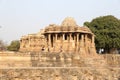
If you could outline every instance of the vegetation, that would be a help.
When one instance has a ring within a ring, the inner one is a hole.
[[[6,45],[1,39],[0,42],[0,51],[6,50]]]
[[[85,22],[84,25],[89,27],[95,35],[95,40],[96,48],[97,50],[101,49],[101,48],[105,50],[106,53],[111,53],[111,51],[115,50],[119,48],[120,48],[120,20],[115,17],[111,15],[106,16],[98,17],[94,19],[90,22]]]
[[[19,40],[15,40],[11,42],[11,44],[6,48],[10,51],[18,51],[20,47],[20,43]]]

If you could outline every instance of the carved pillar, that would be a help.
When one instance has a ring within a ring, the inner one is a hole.
[[[56,42],[55,34],[53,34],[53,44],[52,42],[53,46],[53,53],[55,50],[55,40]]]
[[[36,39],[35,35],[34,38],[34,43],[33,52],[35,50],[35,46],[37,45],[35,45]]]
[[[65,34],[63,33],[62,35],[63,39],[61,40],[65,40]]]
[[[70,41],[69,33],[67,36],[67,42],[68,40],[67,45],[67,50],[69,53],[69,49]]]
[[[63,33],[62,36],[62,51],[64,51],[64,43],[65,37],[65,33]]]
[[[50,51],[51,43],[51,34],[48,34],[48,41],[49,39],[48,46],[48,47]]]
[[[74,36],[74,40],[76,40],[76,35],[74,34],[73,38]]]
[[[84,44],[84,35],[82,33],[81,38],[81,45],[83,48]]]
[[[51,34],[48,34],[49,38],[49,45],[51,48]]]
[[[79,43],[79,33],[77,33],[77,41],[76,50],[78,53]]]
[[[57,32],[55,35],[55,41],[57,41]]]
[[[30,35],[28,41],[29,39],[29,48],[28,48],[30,52],[31,48],[30,44],[31,46]]]
[[[58,34],[56,32],[55,37],[54,49],[55,53],[57,50],[57,42]]]
[[[88,41],[87,38],[87,34],[85,34],[85,50],[87,54],[88,52],[88,46],[89,46],[87,42]]]
[[[94,35],[92,35],[92,45],[91,45],[92,47],[91,51],[92,49],[91,53],[94,57],[96,55],[96,51],[94,41]]]
[[[61,32],[60,37],[60,45],[59,43],[60,47],[60,49],[59,49],[61,53],[62,51],[63,46],[62,48],[63,44],[62,46],[63,41],[63,37]]]
[[[85,56],[85,52],[86,54],[85,49],[84,42],[85,44],[84,39],[84,34],[81,34],[81,38],[80,45],[80,51],[79,51],[81,55],[81,56]]]
[[[69,33],[68,36],[69,42],[68,40],[69,50],[68,48],[69,52],[71,47],[72,47],[71,42],[71,33]]]
[[[79,40],[79,33],[77,33],[77,43]]]
[[[76,48],[77,44],[76,34],[74,34],[73,38],[74,36],[74,44],[75,42],[74,46],[75,46],[74,52],[76,52]]]
[[[74,40],[72,38],[72,33],[70,33],[69,36],[70,36],[70,40]]]
[[[87,43],[87,34],[85,34],[85,46]]]
[[[72,39],[72,33],[69,33],[69,45],[68,43],[69,47],[69,48],[70,53],[72,49],[72,41],[71,43]]]

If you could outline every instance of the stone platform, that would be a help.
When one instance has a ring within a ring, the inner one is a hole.
[[[91,57],[84,56],[79,54],[69,53],[48,53],[43,52],[39,53],[1,53],[0,56],[0,80],[120,80],[120,59],[120,55],[109,55],[111,54],[105,55],[97,55],[100,57],[95,56]]]

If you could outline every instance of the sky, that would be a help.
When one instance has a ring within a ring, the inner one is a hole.
[[[22,37],[21,36],[33,33],[36,33],[40,31],[40,29],[43,29],[50,24],[59,24],[59,26],[64,19],[64,18],[69,17],[73,17],[76,21],[78,25],[82,26],[85,21],[89,21],[89,22],[93,19],[100,16],[112,15],[119,19],[120,19],[120,0],[0,0],[0,39],[9,44],[12,40],[18,40]]]

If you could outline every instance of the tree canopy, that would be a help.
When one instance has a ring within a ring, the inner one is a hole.
[[[7,49],[11,51],[18,51],[20,47],[20,45],[19,40],[16,40],[12,41],[10,45],[9,45]]]
[[[90,22],[85,22],[84,25],[89,27],[95,35],[95,41],[96,47],[97,49],[104,48],[106,52],[109,52],[111,49],[116,48],[120,48],[120,20],[115,17],[111,15],[107,15],[109,16],[104,16],[98,17],[94,19]]]

